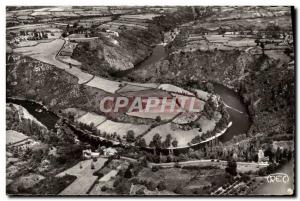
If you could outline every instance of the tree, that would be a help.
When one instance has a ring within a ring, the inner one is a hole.
[[[274,152],[273,154],[272,148],[272,144],[268,144],[266,150],[264,151],[264,155],[268,157],[269,157],[269,161],[273,162]]]
[[[175,147],[179,146],[178,145],[178,142],[175,138],[172,142],[172,146]]]
[[[160,149],[162,144],[161,141],[161,136],[157,133],[153,136],[152,140],[149,145],[150,146],[155,148],[155,152],[156,154],[156,149]]]
[[[78,22],[74,22],[73,24],[73,28],[77,28],[78,26]]]
[[[68,119],[72,122],[74,122],[75,119],[74,114],[70,113],[68,115]]]
[[[105,185],[101,187],[101,191],[103,191],[103,192],[107,190],[107,187]]]
[[[212,83],[208,82],[207,82],[206,86],[207,90],[209,93],[213,93],[214,91],[214,87]]]
[[[125,172],[124,175],[125,178],[131,178],[132,176],[132,174],[130,168],[128,167]]]
[[[261,41],[260,46],[262,48],[262,52],[264,55],[265,46],[263,42],[262,43]]]
[[[135,134],[133,130],[129,130],[127,133],[126,137],[126,141],[129,143],[131,143],[135,141],[135,136],[134,138]]]
[[[61,36],[64,38],[67,37],[68,33],[67,35],[67,32],[63,32]]]
[[[166,148],[170,147],[172,138],[171,134],[167,134],[165,141],[163,143],[163,147]]]
[[[159,170],[158,166],[152,166],[152,172],[157,172]]]
[[[136,146],[142,147],[146,147],[147,146],[146,142],[144,138],[140,138],[138,141],[137,139]]]
[[[237,175],[237,166],[236,161],[232,160],[227,162],[227,167],[225,168],[226,172],[227,172],[232,175],[235,176]]]
[[[166,189],[166,185],[164,181],[160,181],[157,186],[157,189],[160,191],[162,191]]]
[[[181,194],[183,194],[183,185],[182,184],[178,184],[174,190],[174,193]]]

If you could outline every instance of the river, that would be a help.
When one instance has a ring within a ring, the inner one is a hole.
[[[120,71],[113,74],[116,77],[120,77],[120,78],[125,76],[141,68],[145,68],[146,65],[152,64],[158,61],[162,58],[166,56],[167,56],[167,54],[165,50],[165,48],[163,44],[158,44],[156,45],[155,45],[152,51],[151,55],[144,60],[136,64],[133,68],[126,70],[120,72]]]
[[[238,93],[231,89],[227,87],[220,84],[214,83],[214,87],[215,93],[216,93],[220,96],[223,101],[227,106],[227,110],[230,116],[230,120],[233,123],[231,127],[227,130],[225,134],[220,137],[220,142],[225,142],[230,140],[235,136],[241,134],[246,134],[249,128],[250,124],[250,118],[248,114],[248,110],[246,106],[243,102],[242,99]]]
[[[49,129],[55,129],[55,125],[57,121],[59,118],[57,115],[50,111],[49,111],[44,107],[42,105],[29,100],[15,99],[11,98],[7,98],[6,101],[8,103],[12,103],[23,106],[25,109],[39,121]]]

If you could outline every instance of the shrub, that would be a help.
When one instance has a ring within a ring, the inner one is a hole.
[[[179,194],[183,194],[183,187],[180,183],[179,186],[178,184],[174,190],[174,193]]]
[[[101,191],[103,191],[103,192],[107,190],[107,187],[105,185],[101,187]]]
[[[131,178],[132,176],[132,174],[130,168],[127,168],[124,174],[124,177],[127,178]]]
[[[166,189],[166,185],[164,181],[160,181],[157,186],[157,189],[160,191],[162,191]]]
[[[155,172],[159,170],[160,169],[156,166],[153,166],[152,169],[153,172]]]
[[[136,195],[145,195],[144,189],[142,188],[141,188],[136,191]]]

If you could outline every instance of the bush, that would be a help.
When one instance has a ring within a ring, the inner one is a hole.
[[[237,165],[235,161],[228,161],[227,163],[227,167],[225,168],[226,172],[227,172],[232,175],[234,176],[237,175]]]
[[[161,120],[161,118],[162,117],[158,116],[154,119],[158,122],[162,121]]]
[[[132,176],[132,174],[130,168],[127,168],[124,174],[124,177],[127,178],[131,178]]]
[[[166,185],[164,181],[160,181],[158,185],[157,184],[157,189],[160,191],[162,191],[166,189]]]
[[[156,166],[153,166],[152,169],[153,172],[155,172],[159,170],[160,169]]]
[[[154,182],[150,181],[149,182],[145,182],[145,185],[147,188],[148,189],[151,191],[154,191],[156,188],[156,186]]]
[[[142,188],[141,188],[136,191],[136,195],[145,195],[144,189]]]
[[[103,192],[107,190],[107,187],[105,185],[101,187],[101,191],[103,191]]]
[[[241,176],[241,180],[246,183],[246,182],[250,180],[250,176],[246,174],[242,174]]]
[[[174,193],[179,194],[183,194],[183,187],[180,183],[179,186],[178,184],[174,190]]]

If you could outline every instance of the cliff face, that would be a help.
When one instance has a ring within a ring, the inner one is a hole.
[[[238,52],[240,51],[211,51],[202,52],[204,51],[182,52],[171,54],[166,58],[154,64],[153,66],[146,69],[139,69],[132,75],[128,76],[142,81],[159,79],[163,79],[167,82],[171,82],[175,81],[179,83],[186,83],[192,80],[210,81],[210,80],[224,84],[229,86],[238,88],[238,80],[243,78],[248,72],[251,67],[257,65],[257,59],[260,56],[255,56]]]
[[[7,97],[17,97],[34,100],[41,103],[56,112],[69,107],[80,107],[94,111],[98,110],[98,105],[95,99],[96,99],[95,92],[97,95],[98,100],[108,94],[106,92],[90,87],[84,86],[77,84],[77,78],[62,70],[50,65],[30,58],[17,56],[13,54],[7,62],[7,77],[6,81],[7,85]]]
[[[240,87],[240,93],[243,97],[245,102],[249,105],[248,108],[253,120],[253,123],[248,133],[253,136],[258,133],[262,133],[269,138],[273,140],[288,140],[293,139],[295,128],[294,129],[295,113],[295,97],[294,68],[290,68],[287,64],[277,65],[281,62],[276,62],[267,58],[263,58],[260,66],[255,66],[255,69],[249,72],[249,76],[247,76],[243,79],[239,81]]]
[[[155,37],[155,35],[147,30],[122,30],[117,36],[113,36],[105,34],[101,32],[97,33],[98,39],[93,42],[93,47],[85,43],[80,43],[76,48],[73,53],[72,58],[76,59],[82,63],[82,68],[92,74],[100,76],[108,77],[110,73],[117,71],[127,70],[133,68],[135,64],[139,63],[151,54],[152,50],[152,45],[159,42],[159,37]]]

